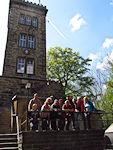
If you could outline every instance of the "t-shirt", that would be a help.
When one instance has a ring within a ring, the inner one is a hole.
[[[36,111],[31,110],[30,115],[30,119],[32,119],[32,121],[30,122],[34,123],[38,122],[39,114],[38,110]]]
[[[52,110],[51,109],[50,105],[46,106],[45,104],[41,107],[41,111],[48,111],[46,112],[41,112],[41,117],[44,118],[49,117],[50,116],[50,112],[48,112]]]
[[[37,105],[39,111],[41,107],[41,103],[40,100],[36,99],[35,101],[35,99],[31,99],[29,103],[28,108],[30,111],[32,108],[33,103],[34,104],[38,104]]]
[[[51,107],[53,111],[55,109],[60,110],[60,106],[58,105],[56,105],[52,104]]]
[[[70,104],[67,106],[65,103],[62,107],[62,110],[69,109],[73,109],[72,105]],[[71,113],[69,112],[65,112],[65,118],[67,116],[71,116]]]
[[[92,102],[88,101],[85,103],[84,102],[84,106],[87,112],[90,112],[95,111],[95,108]]]
[[[77,101],[77,110],[80,112],[84,112],[84,104],[83,100],[79,101],[78,99]]]

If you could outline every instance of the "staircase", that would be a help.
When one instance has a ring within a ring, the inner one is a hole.
[[[17,134],[0,134],[0,150],[18,150],[17,136]]]

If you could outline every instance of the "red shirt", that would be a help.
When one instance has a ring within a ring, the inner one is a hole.
[[[70,103],[67,107],[66,104],[63,104],[62,109],[73,109],[72,105]]]
[[[64,105],[63,103],[62,110],[65,109],[73,109],[72,105],[70,103],[67,107],[65,103]],[[65,111],[64,117],[69,116],[70,116],[70,113],[66,112]]]
[[[81,111],[79,112],[84,112],[84,104],[83,100],[79,101],[78,99],[77,102],[77,110]]]

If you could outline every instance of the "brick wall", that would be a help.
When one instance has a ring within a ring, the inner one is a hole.
[[[38,132],[25,132],[21,133],[20,138],[21,138],[21,142],[20,147],[22,147],[22,150],[103,150],[103,137],[104,131],[100,130],[90,130],[84,131],[80,130],[82,131],[56,131]],[[22,137],[23,135],[23,139]]]

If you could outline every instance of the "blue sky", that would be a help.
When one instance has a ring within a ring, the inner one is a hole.
[[[73,51],[77,51],[85,58],[89,57],[93,59],[93,66],[96,68],[103,70],[107,67],[107,62],[108,58],[113,60],[113,10],[113,1],[111,0],[40,0],[42,5],[47,6],[48,11],[47,16],[47,51],[50,47],[59,46],[63,48],[68,47],[69,47],[73,49]],[[1,2],[0,9],[0,43],[0,75],[2,71],[2,67],[4,56],[4,52],[6,43],[7,31],[7,24],[8,8],[9,0],[6,0]],[[28,0],[30,1],[38,3],[40,1],[38,0]],[[107,55],[108,51],[110,53]]]

